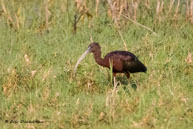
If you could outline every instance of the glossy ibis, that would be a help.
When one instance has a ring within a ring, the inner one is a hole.
[[[135,55],[130,52],[126,51],[113,51],[109,53],[104,58],[101,58],[101,49],[99,44],[94,42],[89,45],[87,50],[84,53],[78,60],[76,64],[74,69],[74,73],[76,72],[78,65],[86,56],[89,53],[93,53],[96,63],[104,67],[110,68],[112,65],[113,75],[115,77],[116,77],[116,73],[125,73],[128,79],[130,77],[130,73],[142,72],[146,72],[147,70],[146,66],[140,61],[138,59]]]

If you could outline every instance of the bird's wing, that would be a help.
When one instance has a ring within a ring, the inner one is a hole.
[[[124,69],[124,65],[127,64],[128,64],[133,61],[135,60],[136,56],[133,54],[129,52],[125,51],[114,51],[108,54],[104,57],[105,59],[106,60],[111,61],[107,63],[112,63],[113,65],[114,70],[118,71],[122,71]],[[110,67],[110,64],[107,66]]]
[[[124,61],[128,62],[133,61],[137,59],[135,56],[131,55],[121,55],[120,58],[123,62]]]
[[[135,55],[129,52],[125,51],[114,51],[112,52],[107,54],[104,58],[113,60],[116,61],[114,60],[121,61],[126,61],[127,62],[136,60],[137,58]]]
[[[120,51],[120,53],[119,51],[117,55],[119,56],[120,60],[128,62],[136,60],[137,58],[135,55],[129,52],[125,51]]]

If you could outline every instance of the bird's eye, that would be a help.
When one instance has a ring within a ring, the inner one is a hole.
[[[90,50],[93,48],[90,46],[87,48]]]

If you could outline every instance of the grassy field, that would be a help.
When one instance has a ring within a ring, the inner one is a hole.
[[[50,14],[48,27],[45,24],[44,3],[37,0],[30,1],[20,0],[8,3],[4,1],[4,5],[12,18],[12,22],[8,21],[10,15],[5,13],[0,15],[0,112],[0,122],[1,128],[8,129],[14,128],[43,129],[65,128],[66,129],[76,128],[85,129],[151,129],[191,129],[193,126],[193,64],[192,60],[193,48],[193,25],[183,17],[179,15],[179,20],[174,22],[171,18],[156,25],[153,20],[154,16],[144,17],[139,18],[139,22],[153,29],[159,36],[154,35],[149,31],[129,22],[119,29],[126,43],[128,50],[136,54],[141,61],[146,65],[148,70],[146,74],[142,73],[132,74],[129,80],[123,75],[119,75],[117,79],[120,82],[118,88],[114,90],[110,78],[110,71],[96,64],[92,54],[85,59],[78,68],[76,75],[73,75],[73,69],[79,56],[85,51],[90,43],[90,38],[92,35],[93,40],[100,43],[102,50],[102,56],[111,51],[116,50],[125,50],[123,42],[112,20],[107,14],[102,12],[106,9],[100,4],[99,16],[93,16],[96,14],[91,11],[92,19],[85,16],[78,22],[76,35],[73,32],[73,26],[68,16],[66,9],[66,2],[61,0],[57,1],[51,1],[49,8]],[[75,13],[73,4],[69,2],[69,15],[72,20]],[[13,16],[15,11],[17,16]],[[17,17],[19,23],[17,26]],[[16,23],[12,25],[9,23]]]

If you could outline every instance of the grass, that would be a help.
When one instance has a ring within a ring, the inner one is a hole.
[[[130,23],[124,26],[121,31],[125,41],[126,41],[128,50],[136,54],[142,62],[144,62],[148,69],[147,74],[142,73],[132,74],[129,80],[124,76],[117,77],[122,82],[115,91],[109,79],[109,70],[99,66],[95,63],[92,53],[85,59],[78,68],[76,76],[73,75],[73,68],[78,58],[86,49],[90,42],[90,37],[92,34],[93,40],[100,43],[102,50],[102,56],[113,50],[125,50],[124,45],[110,18],[106,15],[102,13],[100,17],[94,17],[89,21],[86,17],[78,23],[77,33],[73,34],[73,26],[70,24],[67,13],[61,9],[66,4],[61,1],[55,2],[50,9],[53,17],[49,25],[49,32],[40,27],[43,23],[42,4],[35,4],[39,1],[25,1],[22,8],[24,10],[21,16],[25,24],[20,28],[16,30],[9,26],[6,21],[6,17],[0,16],[0,44],[1,48],[0,53],[0,121],[2,128],[67,128],[80,128],[103,129],[110,128],[114,129],[118,128],[147,129],[151,128],[170,129],[191,129],[193,126],[193,71],[193,63],[188,55],[193,55],[192,41],[193,37],[193,28],[191,24],[184,20],[180,20],[176,23],[168,22],[162,22],[159,24],[153,24],[150,20],[146,21],[142,18],[144,24],[153,28],[160,36],[155,36],[142,28]],[[33,5],[31,9],[24,6],[24,5]],[[15,8],[22,6],[16,2]],[[36,119],[42,123],[33,123]],[[89,28],[90,21],[93,25]],[[25,120],[27,123],[20,122]]]

